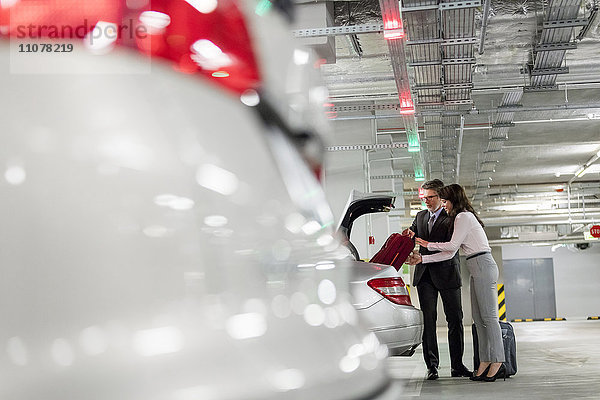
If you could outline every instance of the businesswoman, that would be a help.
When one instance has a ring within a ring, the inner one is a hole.
[[[442,204],[449,216],[454,218],[453,224],[452,239],[448,242],[433,243],[417,238],[415,242],[429,250],[437,250],[441,252],[429,255],[414,254],[411,261],[426,263],[437,262],[452,258],[460,247],[466,256],[466,263],[471,276],[470,281],[472,312],[479,340],[479,358],[481,362],[477,372],[472,376],[471,380],[493,382],[500,376],[505,377],[506,372],[503,364],[505,357],[498,315],[497,302],[497,281],[499,272],[496,264],[491,255],[491,250],[481,220],[477,217],[463,188],[457,184],[452,184],[439,189],[439,195],[442,200]]]

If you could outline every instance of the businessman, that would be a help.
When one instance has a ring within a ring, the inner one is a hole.
[[[433,380],[438,379],[439,355],[436,328],[438,294],[441,298],[448,327],[448,337],[452,377],[471,377],[473,373],[465,367],[462,361],[464,350],[463,314],[461,303],[461,279],[458,251],[453,258],[445,261],[425,264],[417,264],[415,268],[413,284],[417,289],[420,305],[424,316],[423,353],[426,365],[428,369],[427,380]],[[444,185],[439,178],[423,183],[424,197],[427,209],[418,213],[410,228],[403,231],[403,235],[415,236],[431,242],[447,242],[451,240],[453,227],[452,221],[443,208],[438,192]],[[420,254],[431,254],[436,253],[420,246]]]

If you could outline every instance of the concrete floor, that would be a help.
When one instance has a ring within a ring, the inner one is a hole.
[[[433,381],[425,381],[426,370],[421,351],[417,351],[412,357],[393,357],[388,360],[390,374],[404,383],[405,397],[419,397],[425,399],[455,398],[470,399],[500,398],[505,399],[600,399],[600,321],[558,321],[513,323],[517,344],[518,373],[505,381],[500,380],[493,383],[474,382],[466,378],[450,378],[450,370],[446,328],[438,328],[438,336],[440,351],[440,379]],[[471,331],[470,327],[465,327],[465,347],[464,362],[470,369],[473,365],[473,352]]]

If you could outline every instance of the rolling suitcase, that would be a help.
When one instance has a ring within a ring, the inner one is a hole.
[[[503,321],[499,321],[502,334],[503,344],[504,344],[505,360],[504,364],[506,368],[507,374],[506,376],[511,376],[517,374],[516,341],[513,328],[511,324]],[[476,371],[480,364],[478,349],[478,341],[476,327],[474,323],[472,327],[474,354],[474,370]]]
[[[390,235],[380,250],[371,258],[370,262],[394,266],[397,271],[399,270],[414,248],[415,244],[414,240],[407,236],[404,236],[398,233]]]

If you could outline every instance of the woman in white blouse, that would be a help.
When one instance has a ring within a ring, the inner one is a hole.
[[[497,290],[498,268],[491,254],[491,250],[481,220],[477,217],[463,188],[458,183],[443,187],[438,193],[442,200],[442,204],[449,216],[454,218],[453,225],[453,233],[450,242],[432,243],[416,237],[416,243],[430,250],[439,250],[440,252],[429,255],[412,254],[410,263],[427,263],[441,261],[452,258],[460,247],[467,259],[467,266],[471,276],[470,283],[472,312],[479,340],[479,357],[481,361],[477,372],[473,375],[472,380],[494,382],[498,376],[505,376],[505,370],[503,364],[505,357],[498,315],[497,302]]]

